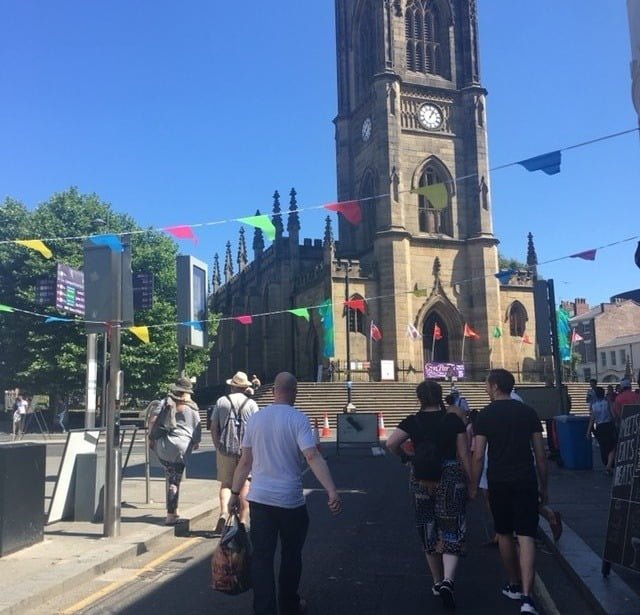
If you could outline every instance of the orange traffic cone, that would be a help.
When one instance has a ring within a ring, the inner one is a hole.
[[[383,439],[386,435],[386,429],[385,429],[383,413],[379,411],[378,416],[378,437]]]
[[[325,438],[329,437],[331,436],[331,432],[329,424],[328,413],[324,412],[324,419],[323,426],[320,432],[320,437]]]

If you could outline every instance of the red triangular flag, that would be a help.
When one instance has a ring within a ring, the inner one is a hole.
[[[597,249],[592,249],[590,250],[589,250],[574,254],[570,255],[571,258],[581,258],[585,260],[595,261]]]
[[[183,225],[178,226],[166,227],[164,230],[179,239],[191,239],[194,243],[198,243],[198,239],[193,232],[191,226]]]
[[[370,327],[370,337],[375,341],[380,341],[382,338],[382,334],[380,330],[375,324],[372,320],[371,322]]]
[[[524,344],[528,344],[532,345],[533,343],[533,342],[528,335],[528,334],[525,333],[522,337],[522,343]]]
[[[581,341],[583,341],[584,338],[578,334],[575,330],[573,330],[572,335],[571,342],[574,343]]]
[[[441,340],[442,338],[442,333],[440,328],[438,324],[434,324],[433,336],[435,340]]]
[[[352,224],[357,225],[362,221],[362,213],[359,201],[353,200],[354,201],[349,201],[326,204],[324,208],[328,210],[337,212],[342,214],[346,220]]]
[[[480,335],[473,331],[465,322],[463,334],[465,338],[466,337],[473,339],[480,339]]]
[[[233,318],[244,325],[248,325],[252,324],[252,316],[248,315],[241,315],[243,316],[238,316]]]
[[[364,299],[351,299],[344,302],[344,305],[349,308],[359,311],[364,314],[365,310],[365,303]]]

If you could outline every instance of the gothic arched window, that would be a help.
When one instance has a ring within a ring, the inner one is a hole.
[[[348,307],[347,309],[348,327],[349,332],[355,332],[364,334],[364,313],[357,309]],[[366,312],[366,302],[362,296],[356,293],[350,296],[349,301],[357,300],[362,300]]]
[[[516,337],[521,337],[524,335],[528,318],[526,310],[522,304],[518,301],[514,301],[509,308],[507,318],[508,318],[510,335]]]
[[[451,79],[450,72],[449,20],[442,8],[440,0],[409,0],[405,13],[406,57],[407,70],[426,74],[439,75],[447,79]]]
[[[364,99],[369,91],[371,80],[376,71],[377,61],[375,9],[369,5],[365,5],[361,14],[358,34],[356,56],[356,95],[358,100]]]
[[[418,187],[424,187],[439,184],[444,184],[447,194],[447,203],[445,208],[437,209],[428,197],[423,195],[418,195],[418,212],[419,228],[420,232],[443,234],[449,236],[453,236],[453,228],[451,208],[451,194],[449,189],[450,181],[446,176],[444,171],[435,161],[427,164],[424,168],[420,176],[418,183]]]

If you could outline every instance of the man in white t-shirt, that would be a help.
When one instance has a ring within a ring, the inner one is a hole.
[[[274,384],[274,403],[251,416],[245,432],[240,460],[234,474],[229,505],[230,515],[238,510],[240,492],[250,472],[252,476],[248,499],[250,505],[252,553],[252,575],[254,594],[254,613],[296,615],[304,611],[305,605],[298,594],[302,565],[302,550],[309,523],[303,492],[302,477],[305,459],[313,473],[328,493],[328,508],[335,514],[341,511],[341,501],[326,463],[317,448],[308,418],[293,406],[297,392],[297,380],[291,373],[283,372],[276,376]],[[278,591],[279,612],[276,605],[274,557],[279,537],[281,545],[281,559]]]

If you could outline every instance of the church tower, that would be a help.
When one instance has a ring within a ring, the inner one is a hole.
[[[367,295],[379,297],[368,305],[370,317],[382,326],[383,338],[376,346],[377,358],[394,358],[420,369],[422,361],[459,362],[463,355],[469,370],[483,370],[490,364],[490,333],[500,317],[500,290],[494,274],[498,271],[497,240],[493,237],[487,153],[485,102],[486,92],[480,82],[477,31],[476,0],[336,0],[338,83],[338,114],[335,120],[336,133],[338,200],[360,200],[364,220],[356,227],[340,217],[338,256],[358,261],[362,270],[374,272],[375,284],[367,284]],[[422,345],[406,337],[407,324],[414,325],[423,336]],[[462,340],[465,323],[481,336],[479,340]]]

